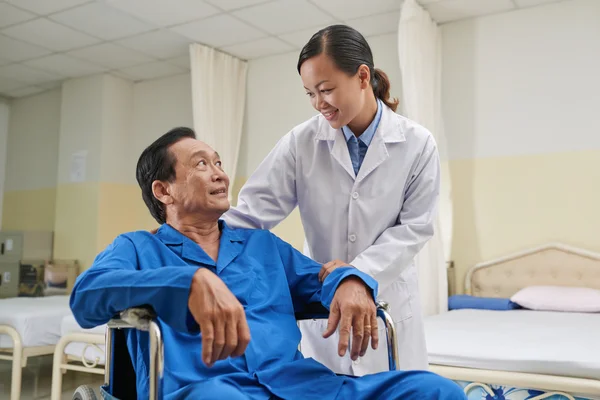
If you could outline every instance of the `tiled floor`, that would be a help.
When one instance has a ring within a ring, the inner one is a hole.
[[[52,356],[42,356],[29,359],[27,367],[23,369],[22,381],[21,400],[50,400],[52,376]],[[89,374],[80,372],[68,371],[63,376],[63,393],[62,400],[71,400],[74,390],[80,385],[89,385],[95,388],[98,396],[98,388],[103,382],[103,376],[94,374]],[[11,369],[11,362],[0,360],[0,400],[10,400]]]

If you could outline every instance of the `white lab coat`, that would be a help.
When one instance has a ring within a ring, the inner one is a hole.
[[[400,362],[399,369],[427,369],[428,365],[416,269],[412,260],[433,233],[433,223],[438,201],[440,172],[438,151],[433,136],[424,128],[384,107],[381,120],[357,176],[354,172],[343,132],[332,128],[320,114],[296,127],[282,138],[249,179],[240,192],[237,206],[223,216],[229,226],[272,229],[298,206],[311,256],[322,264],[337,258],[376,278],[379,284],[379,300],[388,301],[396,325]],[[337,353],[337,334],[326,340],[321,337],[327,321],[306,321],[301,324],[303,355],[316,358],[337,373],[361,375],[387,370],[387,347],[385,343],[385,332],[380,324],[380,346],[378,351],[369,350],[363,358],[353,363],[348,356],[340,358]]]

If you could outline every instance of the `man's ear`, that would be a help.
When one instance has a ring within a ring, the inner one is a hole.
[[[168,205],[173,203],[173,199],[171,195],[171,190],[168,183],[157,180],[152,182],[152,191],[155,198],[159,200],[162,204]]]

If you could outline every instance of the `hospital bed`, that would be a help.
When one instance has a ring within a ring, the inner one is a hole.
[[[105,384],[101,389],[106,398],[123,399],[137,399],[135,371],[128,353],[124,331],[126,329],[135,329],[149,332],[150,340],[149,393],[150,400],[156,400],[162,398],[161,391],[161,380],[163,373],[164,352],[169,350],[164,349],[159,325],[154,320],[153,311],[146,308],[133,308],[121,312],[119,318],[114,319],[109,322],[106,337],[106,355]],[[388,312],[389,308],[387,304],[380,301],[377,305],[377,315],[384,321],[386,330],[386,343],[388,351],[388,362],[390,370],[396,370],[399,361],[396,344],[396,333],[392,317]],[[319,303],[307,308],[306,312],[296,314],[296,320],[328,318],[327,311]],[[80,386],[76,391],[73,397],[74,400],[96,400],[94,390],[87,386]]]
[[[11,400],[20,400],[22,369],[27,366],[28,358],[53,354],[55,347],[61,336],[61,322],[63,317],[71,313],[69,306],[69,296],[50,296],[48,297],[23,297],[0,299],[0,360],[12,361],[11,392]]]
[[[431,371],[456,381],[462,386],[470,399],[493,399],[519,400],[528,399],[600,399],[600,314],[539,311],[520,309],[504,311],[473,309],[460,309],[425,318],[425,326]],[[467,294],[479,297],[509,298],[521,289],[530,286],[562,286],[600,288],[600,254],[560,244],[549,244],[476,265],[467,273],[465,285]]]
[[[84,329],[77,323],[74,316],[71,313],[63,318],[61,324],[61,337],[56,346],[54,352],[52,376],[51,400],[60,400],[62,395],[62,388],[63,374],[68,370],[89,373],[93,374],[104,375],[105,355],[105,334],[107,327],[106,325],[101,325],[91,329]]]

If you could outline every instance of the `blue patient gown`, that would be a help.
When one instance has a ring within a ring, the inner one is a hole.
[[[458,385],[426,372],[397,372],[376,374],[360,378],[337,376],[314,359],[305,359],[297,349],[301,337],[293,314],[309,303],[320,302],[328,309],[340,281],[349,276],[359,276],[376,296],[377,282],[354,268],[339,268],[333,271],[321,286],[317,276],[321,265],[306,257],[268,231],[258,230],[233,230],[220,220],[221,237],[218,258],[216,263],[194,242],[167,224],[161,226],[156,235],[143,231],[121,235],[96,258],[92,267],[79,277],[71,296],[71,307],[78,324],[87,329],[104,323],[126,308],[150,304],[157,313],[165,346],[165,363],[163,389],[165,399],[201,398],[206,399],[370,399],[379,398],[458,399]],[[218,275],[243,305],[251,335],[251,340],[244,355],[216,362],[211,369],[202,363],[201,333],[187,306],[192,278],[199,268],[206,268]],[[137,374],[138,399],[148,399],[149,341],[147,332],[132,332],[127,333],[128,348]]]

